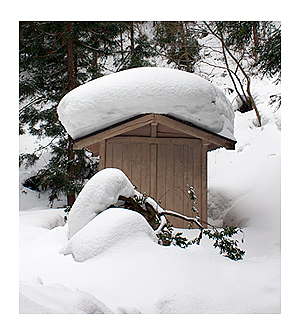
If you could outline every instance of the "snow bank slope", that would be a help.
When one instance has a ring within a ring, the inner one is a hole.
[[[110,248],[115,247],[120,245],[133,243],[135,240],[139,240],[142,246],[144,244],[143,239],[151,239],[156,241],[156,237],[154,232],[141,214],[130,210],[118,208],[111,208],[104,211],[97,216],[69,240],[68,244],[63,248],[62,253],[67,254],[72,253],[76,261],[84,261],[100,254]],[[119,249],[121,253],[124,246]]]
[[[100,301],[88,293],[78,290],[71,290],[60,284],[55,284],[44,286],[42,280],[38,277],[29,282],[23,282],[19,284],[20,300],[20,306],[19,313],[22,314],[94,314],[110,314],[113,312]]]
[[[234,140],[233,131],[233,124],[234,116],[231,104],[222,92],[209,82],[196,75],[179,70],[164,68],[145,68],[132,69],[105,76],[89,82],[69,92],[61,101],[58,107],[59,118],[69,134],[75,139],[79,138],[134,116],[147,113],[155,113],[171,115]]]
[[[268,104],[270,95],[281,89],[267,80],[253,80],[252,91],[262,118],[263,127],[258,127],[254,112],[242,114],[237,111],[235,122],[236,128],[235,133],[237,140],[236,151],[231,151],[220,149],[209,153],[209,205],[208,214],[214,223],[219,222],[224,225],[229,225],[247,227],[245,241],[245,246],[248,255],[266,255],[266,253],[280,252],[281,228],[281,122],[280,109],[276,111],[274,106]]]
[[[59,209],[57,210],[50,209],[46,210],[38,210],[20,211],[19,215],[23,218],[23,222],[34,227],[39,227],[48,229],[52,229],[59,226],[64,226],[63,211],[64,210]]]
[[[84,187],[73,205],[68,217],[69,237],[70,238],[86,225],[100,213],[111,205],[116,203],[120,195],[127,197],[134,195],[134,187],[123,172],[121,170],[113,168],[108,168],[100,171],[90,179]]]

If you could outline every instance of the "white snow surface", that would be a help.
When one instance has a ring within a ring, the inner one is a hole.
[[[54,284],[45,286],[40,278],[36,277],[35,279],[28,282],[20,282],[19,287],[20,310],[19,311],[20,314],[66,314],[112,314],[112,311],[100,301],[88,293],[76,289],[72,290],[67,288],[63,285],[59,284]]]
[[[157,242],[156,235],[145,219],[141,214],[130,210],[119,208],[110,208],[105,210],[88,223],[85,227],[75,234],[63,248],[61,252],[66,255],[71,253],[76,261],[85,261],[102,253],[110,249],[118,247],[121,253],[124,247],[123,243],[132,244],[136,240],[143,244],[149,242],[144,239],[149,239]]]
[[[127,197],[135,195],[133,186],[127,177],[121,170],[113,168],[108,168],[100,171],[93,176],[86,184],[78,196],[70,211],[68,219],[69,239],[93,219],[101,212],[110,206],[116,204],[120,195]]]
[[[122,71],[93,80],[76,88],[63,97],[58,107],[59,119],[73,139],[77,139],[132,117],[142,114],[151,113],[164,114],[176,117],[184,121],[188,121],[195,125],[211,131],[215,133],[234,140],[234,115],[232,105],[221,90],[206,80],[196,75],[175,69],[163,68],[142,67]]]
[[[36,175],[37,170],[44,168],[45,164],[47,164],[51,158],[50,150],[45,150],[40,157],[40,158],[34,166],[28,167],[22,165],[19,169],[19,210],[24,211],[22,210],[44,208],[49,204],[49,193],[46,191],[37,192],[23,186],[22,184],[26,179]],[[20,136],[19,147],[19,153],[31,153],[38,149],[40,144],[41,145],[47,146],[51,139],[47,138],[39,139],[38,137],[25,134]],[[57,208],[62,207],[66,205],[66,196],[60,196],[60,198],[55,200],[53,204],[53,208]]]
[[[107,209],[93,219],[99,209],[90,209],[91,221],[68,240],[68,225],[63,225],[64,209],[45,209],[20,211],[19,273],[20,287],[20,313],[89,313],[98,312],[111,313],[176,314],[281,314],[281,223],[280,219],[281,122],[280,109],[275,112],[273,106],[268,105],[269,97],[281,89],[267,80],[253,80],[251,89],[262,117],[263,126],[258,128],[254,111],[243,114],[236,112],[235,133],[237,140],[236,151],[220,149],[209,153],[208,161],[209,181],[209,220],[217,225],[238,224],[243,226],[245,243],[239,246],[246,251],[244,260],[236,262],[222,256],[212,246],[213,242],[204,236],[200,245],[193,245],[184,250],[175,246],[163,247],[153,241],[140,217],[119,209]],[[184,235],[191,238],[199,234],[197,230],[184,230]],[[211,322],[206,322],[209,316],[205,315],[202,324],[209,324],[208,331],[214,331]],[[136,228],[130,226],[130,222],[143,226],[135,233]],[[274,323],[269,318],[266,333]],[[246,323],[246,327],[257,325],[251,318],[251,323]],[[229,322],[234,326],[236,317]],[[70,254],[65,255],[61,252],[67,250]],[[84,299],[86,308],[81,307]],[[21,198],[29,195],[22,193]],[[243,330],[247,332],[242,322]],[[95,196],[92,201],[99,199]]]

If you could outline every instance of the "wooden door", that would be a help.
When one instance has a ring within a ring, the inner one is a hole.
[[[187,193],[188,185],[194,186],[198,199],[198,209],[201,216],[204,220],[207,220],[206,212],[207,210],[207,187],[206,176],[207,172],[206,163],[206,150],[201,140],[195,139],[177,139],[141,137],[116,137],[111,139],[106,140],[105,161],[105,167],[113,167],[120,168],[128,177],[141,193],[145,193],[161,203],[162,208],[173,210],[188,216],[194,215],[191,210],[192,204]],[[169,219],[175,227],[186,228],[188,222],[174,218]]]

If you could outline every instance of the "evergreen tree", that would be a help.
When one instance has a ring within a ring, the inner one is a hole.
[[[73,152],[72,147],[73,141],[66,133],[57,116],[57,106],[62,97],[73,88],[93,78],[103,75],[105,61],[114,51],[119,46],[115,39],[119,32],[119,23],[103,22],[20,22],[20,111],[19,115],[20,125],[20,135],[26,131],[30,134],[40,137],[49,137],[51,141],[49,145],[52,151],[53,156],[44,169],[38,172],[38,181],[41,187],[50,189],[50,201],[52,202],[62,193],[68,196],[68,205],[72,205],[75,199],[75,195],[81,190],[83,179],[98,171],[95,162],[86,150]],[[34,153],[20,155],[20,164],[24,163],[28,165],[35,164],[45,147],[41,147]]]
[[[227,47],[234,51],[236,54],[247,56],[249,64],[252,70],[261,75],[267,75],[271,77],[278,75],[280,79],[281,67],[281,35],[280,26],[276,28],[276,23],[271,21],[216,21],[215,24],[218,30],[221,34]]]
[[[166,59],[168,64],[173,64],[177,68],[189,72],[194,72],[194,65],[200,58],[200,54],[199,54],[201,47],[199,43],[199,36],[193,28],[193,22],[173,21],[175,22],[159,22],[155,25],[154,38],[157,54]]]
[[[276,25],[272,22],[264,27],[263,33],[263,37],[262,42],[257,45],[256,50],[258,56],[256,62],[254,66],[256,69],[258,74],[263,77],[267,76],[271,78],[275,77],[276,79],[275,83],[279,83],[281,79],[281,31],[280,26],[276,27]]]
[[[147,35],[143,29],[144,25],[147,25],[147,22],[136,22],[132,21],[130,22],[120,22],[120,38],[119,40],[120,52],[116,52],[114,55],[114,66],[116,67],[116,71],[126,70],[127,69],[139,67],[155,66],[155,62],[152,58],[156,55],[152,45],[152,42]]]

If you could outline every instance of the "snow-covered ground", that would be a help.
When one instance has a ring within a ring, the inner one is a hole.
[[[243,114],[236,112],[235,125],[236,151],[219,150],[209,153],[209,220],[219,226],[223,222],[243,225],[245,243],[240,245],[246,252],[244,260],[235,262],[223,257],[211,246],[211,242],[204,237],[200,246],[193,245],[184,250],[174,246],[162,247],[143,234],[137,234],[134,239],[119,239],[103,252],[82,262],[76,261],[71,254],[65,255],[61,252],[68,242],[68,229],[63,220],[65,213],[59,207],[64,204],[64,200],[55,204],[53,209],[47,208],[47,195],[34,192],[20,186],[19,257],[20,313],[36,313],[83,314],[98,313],[131,315],[116,322],[109,317],[99,320],[68,316],[56,323],[45,319],[22,319],[22,325],[30,329],[35,321],[35,328],[43,329],[45,333],[70,331],[74,333],[93,332],[98,327],[108,333],[116,333],[133,328],[133,322],[140,333],[150,333],[166,327],[177,333],[185,331],[203,331],[215,334],[221,328],[225,334],[237,331],[244,334],[280,332],[289,329],[295,321],[297,306],[293,302],[298,291],[295,285],[282,287],[283,299],[281,309],[281,276],[296,285],[297,269],[296,258],[292,256],[291,241],[297,241],[295,228],[297,208],[293,189],[298,186],[285,187],[285,214],[291,213],[290,222],[285,222],[283,226],[285,240],[284,261],[281,265],[280,177],[281,163],[281,113],[268,105],[269,95],[281,89],[266,80],[253,82],[254,95],[263,119],[263,128],[257,128],[254,112]],[[21,151],[33,139],[22,136],[20,142]],[[29,172],[20,169],[20,181]],[[194,235],[193,231],[186,230],[184,234],[190,238]],[[170,314],[167,319],[158,318],[158,314]],[[285,181],[297,181],[294,177],[285,176]],[[252,314],[263,313],[254,318],[242,313]],[[5,242],[5,251],[12,244]],[[295,123],[290,129],[298,130]],[[62,328],[62,321],[68,324]],[[285,155],[294,154],[293,150]],[[214,317],[218,314],[217,324]],[[132,316],[140,313],[144,315]]]
[[[20,313],[72,313],[207,314],[281,313],[280,188],[280,165],[281,159],[280,140],[281,136],[280,111],[274,112],[274,107],[268,105],[269,95],[280,88],[267,81],[257,81],[253,85],[253,89],[259,109],[262,115],[263,127],[257,127],[254,113],[241,114],[236,111],[235,132],[237,143],[235,152],[220,149],[209,154],[209,214],[211,222],[221,226],[223,219],[225,223],[243,226],[245,243],[240,246],[247,252],[243,261],[234,262],[219,255],[217,250],[212,247],[212,242],[204,237],[200,246],[194,245],[184,249],[175,246],[165,247],[158,245],[149,234],[144,234],[143,230],[133,238],[116,229],[117,237],[102,250],[92,257],[84,257],[78,262],[70,253],[66,255],[62,252],[68,243],[68,225],[64,224],[64,209],[50,209],[46,207],[46,196],[30,191],[23,193],[24,189],[20,189],[20,244],[19,249]],[[81,239],[78,232],[74,237],[79,236],[73,244],[78,251]],[[198,231],[184,230],[185,235],[192,238]],[[117,217],[125,224],[127,219],[118,213]],[[83,244],[81,249],[92,247],[89,243]],[[96,237],[91,227],[91,236]],[[31,205],[27,204],[29,196]]]

